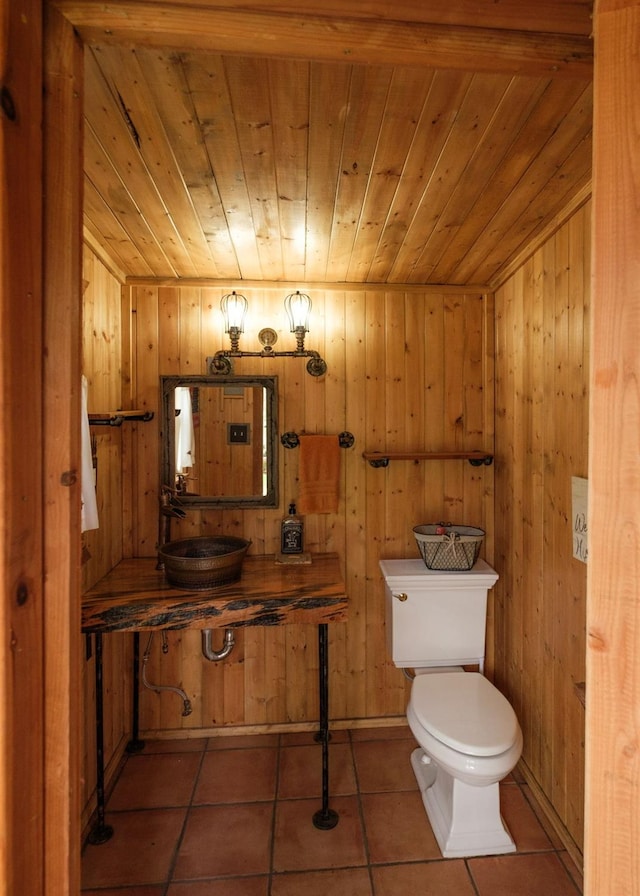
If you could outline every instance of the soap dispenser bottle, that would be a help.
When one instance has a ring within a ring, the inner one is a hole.
[[[283,518],[281,526],[281,553],[286,554],[302,553],[303,549],[303,520],[296,515],[296,505],[292,502],[289,506],[288,515]]]

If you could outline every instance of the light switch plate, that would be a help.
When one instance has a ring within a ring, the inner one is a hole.
[[[228,423],[228,444],[250,444],[250,428],[249,424],[242,424]]]

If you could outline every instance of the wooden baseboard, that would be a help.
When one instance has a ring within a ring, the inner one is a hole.
[[[577,867],[581,872],[583,869],[583,853],[560,818],[547,797],[526,764],[521,760],[517,767],[557,836]]]
[[[140,739],[160,740],[195,739],[205,737],[218,737],[280,733],[296,733],[308,731],[316,731],[318,727],[318,721],[313,722],[270,724],[203,728],[197,729],[151,729],[140,732]],[[399,716],[369,719],[350,719],[330,720],[330,729],[335,730],[376,728],[404,726],[408,728],[406,716]]]
[[[125,753],[129,738],[123,737],[118,744],[104,770],[104,781],[105,793],[107,800],[116,782],[120,770],[125,758]],[[81,817],[82,843],[84,843],[94,823],[97,810],[97,803],[96,790],[94,789],[90,795],[83,809]]]

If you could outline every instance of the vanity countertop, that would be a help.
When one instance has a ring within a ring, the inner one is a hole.
[[[276,564],[274,555],[246,555],[241,577],[237,582],[205,591],[188,591],[169,586],[163,571],[156,569],[157,558],[126,558],[82,596],[82,629],[84,633],[173,629],[192,629],[279,625],[305,623],[316,624],[344,621],[347,617],[347,597],[338,556],[334,554],[313,554],[311,564]]]

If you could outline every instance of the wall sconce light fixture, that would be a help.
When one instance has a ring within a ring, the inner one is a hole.
[[[229,334],[231,343],[231,350],[235,352],[239,351],[239,340],[240,334],[244,332],[244,323],[248,306],[248,302],[245,296],[237,294],[234,290],[233,292],[224,296],[221,301],[221,309],[224,317],[225,325],[225,332]]]
[[[262,351],[248,351],[240,350],[239,343],[240,334],[244,332],[244,322],[248,306],[247,298],[234,291],[222,297],[221,308],[225,323],[225,332],[229,334],[231,345],[230,350],[219,350],[213,357],[207,358],[207,369],[210,374],[222,374],[227,375],[231,373],[231,357],[308,357],[306,368],[308,373],[316,377],[323,375],[327,369],[326,363],[317,351],[306,349],[304,345],[305,336],[309,329],[309,317],[312,302],[308,295],[297,291],[286,296],[284,303],[291,331],[296,336],[296,351],[275,351],[273,347],[278,338],[277,334],[272,328],[264,328],[258,334],[258,339],[262,347]]]

